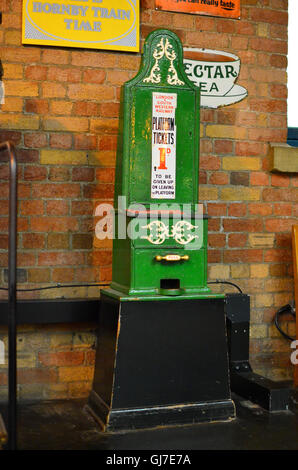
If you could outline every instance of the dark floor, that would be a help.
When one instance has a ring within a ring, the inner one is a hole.
[[[289,411],[278,413],[268,413],[260,407],[238,397],[234,397],[237,410],[237,419],[232,422],[224,423],[198,424],[194,425],[111,434],[103,434],[97,424],[84,408],[85,400],[52,401],[29,404],[19,405],[18,450],[188,450],[298,450],[298,393],[293,392]],[[0,410],[5,419],[5,410],[2,406]]]

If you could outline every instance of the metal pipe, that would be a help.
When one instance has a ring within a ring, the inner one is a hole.
[[[17,377],[16,351],[16,262],[17,240],[17,163],[13,144],[8,142],[0,143],[0,152],[6,150],[9,156],[9,166],[10,170],[9,175],[9,236],[8,259],[8,307],[9,311],[8,320],[8,398],[9,402],[8,411],[8,446],[9,450],[15,450],[17,447],[16,439],[17,433]]]

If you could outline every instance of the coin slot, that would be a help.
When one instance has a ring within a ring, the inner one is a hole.
[[[163,289],[180,289],[180,279],[161,279],[160,282],[160,288]]]

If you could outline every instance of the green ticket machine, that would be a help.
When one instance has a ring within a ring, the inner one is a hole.
[[[139,74],[122,86],[115,185],[113,249],[113,273],[110,288],[101,291],[101,306],[94,380],[88,407],[106,431],[111,431],[233,419],[236,415],[229,384],[228,356],[223,294],[213,294],[207,286],[207,253],[208,219],[198,203],[199,142],[200,138],[200,101],[199,90],[188,78],[184,71],[182,43],[173,32],[166,30],[155,30],[146,38]]]

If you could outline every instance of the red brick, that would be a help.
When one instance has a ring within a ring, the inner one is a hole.
[[[103,117],[118,117],[119,113],[119,103],[110,102],[108,103],[100,103],[99,106],[99,115]]]
[[[43,201],[38,199],[39,200],[35,200],[21,201],[20,206],[21,214],[24,215],[42,215],[44,212],[44,205]]]
[[[233,149],[233,142],[228,140],[215,140],[214,143],[214,152],[218,154],[218,153],[223,154],[227,154],[232,153]]]
[[[88,66],[86,67],[107,68],[112,68],[116,66],[117,55],[112,53],[103,53],[98,51],[94,52],[83,50],[85,51],[73,51],[71,55],[72,55],[72,64],[81,67]]]
[[[275,100],[271,99],[271,100],[262,99],[258,98],[259,99],[251,99],[250,102],[250,109],[254,111],[267,112],[271,113],[272,112],[286,112],[287,108],[287,104],[285,100]]]
[[[220,263],[222,261],[221,256],[221,252],[220,250],[208,249],[207,257],[208,259],[208,263]]]
[[[267,219],[265,222],[265,227],[267,231],[272,232],[288,232],[292,230],[292,225],[296,224],[297,220],[296,219],[286,218],[275,218],[273,219]]]
[[[287,116],[283,114],[279,115],[275,114],[273,114],[269,116],[269,126],[271,127],[282,128],[286,128],[287,126]]]
[[[98,141],[98,149],[101,150],[116,150],[117,146],[117,136],[115,135],[102,135],[104,136],[99,136]]]
[[[232,36],[231,39],[231,46],[233,50],[234,48],[237,52],[241,50],[247,50],[248,48],[248,44],[249,38],[247,37],[236,36]]]
[[[235,21],[226,19],[223,19],[219,18],[217,24],[217,31],[220,33],[234,33],[235,29]]]
[[[47,266],[68,265],[72,265],[76,266],[84,264],[84,254],[79,252],[72,252],[68,253],[58,252],[42,252],[44,253],[39,253],[38,258],[38,264],[41,266]]]
[[[259,232],[263,231],[263,224],[261,219],[228,219],[228,218],[223,220],[223,226],[225,231],[228,232]]]
[[[16,151],[16,156],[18,163],[30,163],[37,162],[39,158],[39,153],[37,150],[25,149],[21,148],[17,148]]]
[[[211,247],[225,247],[226,243],[226,235],[224,234],[214,234],[210,233],[208,237],[208,245]]]
[[[267,173],[263,172],[251,172],[250,177],[250,184],[254,186],[268,186],[269,184],[269,176]]]
[[[266,250],[264,254],[264,261],[267,262],[292,262],[292,255],[291,250],[279,249],[269,249],[271,250]]]
[[[73,112],[74,115],[91,116],[96,116],[99,114],[98,111],[98,104],[93,102],[80,101],[74,103]]]
[[[6,253],[1,253],[0,251],[0,266],[3,267],[7,268],[8,264],[8,254]],[[5,293],[6,295],[7,298],[7,293]]]
[[[68,181],[70,178],[70,171],[68,168],[64,167],[51,167],[49,173],[49,180],[52,181]]]
[[[271,204],[261,203],[252,203],[248,204],[249,213],[252,215],[259,215],[264,216],[272,214],[272,208]]]
[[[276,203],[278,204],[274,204],[274,214],[279,215],[286,216],[290,216],[292,213],[292,204],[282,203]]]
[[[74,148],[77,149],[84,149],[91,150],[96,149],[97,145],[97,137],[94,135],[82,134],[78,134],[74,136]]]
[[[1,197],[8,198],[9,194],[9,188],[8,183],[0,183],[0,191]]]
[[[58,133],[60,134],[50,134],[50,146],[53,148],[68,149],[72,147],[72,136],[69,134],[62,134]]]
[[[51,103],[50,110],[50,114],[55,115],[71,115],[73,106],[73,103],[69,101],[63,100],[52,100]]]
[[[3,250],[7,250],[8,248],[8,235],[4,234],[0,234],[0,249]]]
[[[52,49],[51,48],[47,49],[43,50],[42,58],[42,62],[44,63],[55,64],[59,64],[64,65],[68,63],[69,59],[69,53],[68,51],[60,50],[56,48]]]
[[[95,185],[94,184],[90,184],[85,186],[83,192],[85,198],[102,199],[109,199],[113,198],[114,192],[114,185],[110,184],[100,184],[102,183]]]
[[[47,137],[45,134],[39,133],[28,133],[24,134],[24,143],[26,147],[35,148],[39,148],[47,146]]]
[[[80,196],[80,185],[75,183],[64,183],[66,184],[60,183],[37,183],[32,186],[32,197],[41,197],[45,198],[47,197],[51,198],[59,193],[59,198],[72,197],[76,197]]]
[[[236,142],[235,150],[235,154],[241,156],[254,156],[265,155],[267,150],[267,146],[265,144],[257,142]]]
[[[287,55],[273,54],[270,56],[270,66],[278,68],[283,69],[281,68],[286,69],[287,67]]]
[[[42,96],[45,98],[62,98],[66,96],[66,89],[64,84],[53,82],[43,82],[41,87],[42,89]]]
[[[232,233],[234,234],[229,234],[228,239],[228,245],[233,248],[236,247],[243,247],[246,245],[247,241],[247,234],[241,233]]]
[[[212,122],[216,121],[215,120],[215,110],[206,108],[201,108],[200,113],[200,117],[201,123]]]
[[[101,69],[97,70],[92,69],[88,69],[83,72],[83,82],[88,83],[95,83],[100,84],[104,82],[106,74],[104,70]]]
[[[276,247],[287,248],[290,250],[292,249],[292,240],[291,229],[289,232],[285,233],[277,233],[275,238],[276,240]]]
[[[72,366],[79,365],[83,364],[85,355],[83,351],[61,351],[57,352],[50,353],[46,352],[39,352],[38,355],[39,360],[43,366],[49,367],[60,366]]]
[[[30,266],[34,266],[36,263],[36,257],[35,253],[22,253],[18,252],[17,255],[17,265],[21,267]]]
[[[81,71],[73,68],[55,67],[52,66],[48,68],[48,74],[47,78],[49,81],[60,82],[71,82],[75,83],[80,81],[81,79]]]
[[[290,178],[288,175],[276,174],[272,174],[271,181],[272,186],[284,187],[288,187],[290,183]]]
[[[249,64],[251,65],[255,64],[256,58],[256,53],[252,51],[240,51],[239,54],[241,61],[241,63],[245,64]]]
[[[202,138],[200,141],[200,151],[201,157],[202,159],[202,154],[208,154],[212,153],[213,147],[212,141],[210,138],[206,139]]]
[[[255,25],[247,21],[246,21],[240,20],[242,21],[236,21],[235,28],[235,32],[236,34],[253,36],[255,33]]]
[[[78,230],[78,222],[76,218],[72,217],[31,217],[31,229],[37,232],[60,232],[73,231]]]
[[[273,98],[282,98],[286,99],[287,97],[287,86],[282,84],[273,84],[271,85],[270,86],[270,93]]]
[[[215,172],[211,174],[209,180],[209,184],[220,185],[225,185],[229,183],[229,178],[227,173],[219,172]]]
[[[29,233],[25,233],[22,235],[22,239],[23,247],[27,249],[41,249],[45,248],[45,235],[43,234]]]
[[[267,188],[263,190],[263,197],[264,201],[269,201],[269,202],[273,201],[282,202],[282,201],[287,202],[297,202],[298,200],[298,190],[294,188],[279,189],[275,189]]]
[[[69,212],[69,205],[67,201],[61,200],[48,200],[46,204],[46,210],[47,214],[52,215],[67,215]]]
[[[219,36],[218,33],[208,32],[202,31],[202,27],[198,25],[198,29],[194,32],[190,31],[186,33],[186,42],[190,45],[201,47],[206,47],[206,48],[210,47],[210,44],[217,44],[217,48],[227,48],[229,43],[229,33],[223,33]],[[202,17],[201,16],[199,24],[201,24]]]
[[[46,168],[42,167],[32,166],[26,166],[24,170],[24,180],[35,181],[40,181],[46,179],[47,175],[47,171]]]
[[[72,201],[71,214],[74,215],[92,215],[94,211],[93,207],[93,203],[90,201]]]
[[[80,181],[91,182],[93,181],[95,176],[95,172],[94,168],[85,167],[80,167],[78,168],[73,168],[72,173],[72,181]]]
[[[246,211],[247,209],[245,204],[239,203],[232,203],[229,205],[228,212],[229,216],[236,217],[242,217],[246,215]]]
[[[2,48],[1,53],[1,57],[2,61],[8,61],[24,63],[38,63],[39,61],[41,52],[39,48],[33,47],[27,46],[29,47],[8,47]],[[10,16],[15,23],[19,20],[12,15]]]
[[[211,233],[211,231],[219,232],[220,228],[220,219],[218,218],[211,218],[208,222],[208,229]]]
[[[226,215],[227,205],[222,203],[208,203],[208,207],[207,211],[208,215],[213,216],[215,216]]]
[[[9,141],[16,145],[20,144],[22,137],[22,133],[20,132],[15,131],[1,130],[0,128],[0,142]]]
[[[207,172],[202,170],[200,170],[199,173],[199,184],[207,184]]]
[[[255,249],[246,249],[238,250],[240,249],[236,249],[232,250],[225,250],[223,254],[225,263],[243,262],[247,263],[254,262],[259,262],[263,260],[263,250]]]
[[[265,38],[251,38],[249,43],[249,47],[253,50],[265,52],[269,52],[277,54],[279,53],[282,54],[286,54],[287,52],[287,41],[269,39]]]
[[[288,16],[287,12],[283,11],[277,11],[269,9],[267,9],[263,7],[264,8],[255,8],[251,10],[251,18],[253,21],[260,22],[274,23],[282,25],[287,25],[288,20]]]
[[[18,186],[18,197],[19,199],[28,198],[30,197],[31,189],[31,184],[23,183],[19,183]],[[1,194],[1,190],[0,192]]]
[[[100,267],[100,274],[99,281],[104,283],[105,282],[110,283],[110,282],[112,278],[112,268],[107,266],[103,267]]]
[[[201,155],[200,162],[200,167],[201,169],[210,170],[218,170],[220,167],[221,162],[219,157],[210,156],[206,157],[204,156],[202,157]]]
[[[221,124],[235,124],[236,120],[236,111],[233,110],[221,109],[218,112],[218,123]]]
[[[106,251],[95,251],[91,254],[88,255],[88,264],[91,265],[96,265],[100,266],[107,265],[111,265],[112,261],[112,252],[108,250]]]
[[[42,99],[27,99],[25,102],[25,109],[27,113],[32,113],[39,114],[44,115],[42,114],[47,114],[49,110],[49,105],[48,100]]]
[[[34,65],[26,67],[25,71],[25,75],[27,79],[34,80],[43,81],[46,79],[47,71],[47,67],[45,66]]]
[[[88,83],[87,84],[83,83],[77,84],[68,84],[68,92],[67,96],[72,100],[99,100],[97,101],[106,100],[113,100],[115,96],[113,87],[105,85],[100,85],[93,83],[92,84]]]
[[[287,129],[281,129],[283,130],[276,129],[254,128],[249,128],[248,131],[248,135],[249,139],[253,140],[257,140],[265,142],[285,142],[287,137]]]

